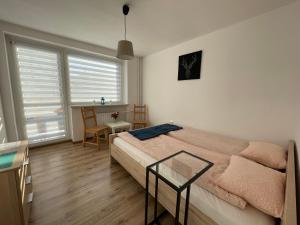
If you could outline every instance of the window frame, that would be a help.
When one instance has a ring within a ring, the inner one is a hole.
[[[6,125],[4,116],[3,109],[2,98],[0,94],[0,144],[6,143],[7,141]]]

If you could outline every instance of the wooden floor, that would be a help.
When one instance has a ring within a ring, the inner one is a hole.
[[[52,145],[45,147],[35,148],[30,151],[31,160],[34,197],[30,221],[30,225],[122,225],[140,225],[144,224],[144,189],[117,163],[110,165],[107,145],[103,145],[100,151],[93,147],[87,147],[83,148],[81,144],[74,144],[70,142],[60,144]],[[163,219],[162,224],[171,224],[173,219],[168,216]]]

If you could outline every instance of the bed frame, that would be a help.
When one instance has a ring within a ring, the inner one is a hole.
[[[287,175],[286,184],[285,201],[283,219],[282,217],[280,225],[297,225],[296,193],[295,170],[295,145],[294,141],[290,141],[288,147]],[[146,172],[145,168],[136,161],[117,146],[113,144],[113,140],[117,137],[117,134],[112,134],[109,139],[110,143],[110,153],[111,163],[116,162],[116,161],[130,173],[137,181],[139,183],[145,188],[145,184]],[[174,216],[175,214],[175,210],[176,192],[168,187],[165,183],[159,181],[158,199],[160,204],[169,212]],[[219,225],[203,213],[190,202],[189,209],[189,224],[196,225]],[[180,221],[183,225],[184,212],[185,206],[185,201],[182,197],[181,202],[182,202],[180,210]],[[150,194],[154,197],[154,177],[150,176],[149,189]]]

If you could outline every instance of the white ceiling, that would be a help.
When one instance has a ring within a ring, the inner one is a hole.
[[[277,8],[295,1],[296,0],[128,0],[131,9],[127,17],[128,39],[133,41],[135,53],[139,55],[146,55],[164,49],[182,42],[227,26]],[[0,0],[0,19],[21,25],[83,41],[115,49],[117,44],[118,40],[123,38],[123,18],[121,10],[124,0]]]

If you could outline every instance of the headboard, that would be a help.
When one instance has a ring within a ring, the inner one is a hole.
[[[287,167],[286,174],[287,172],[286,184],[285,201],[283,217],[281,223],[281,225],[296,225],[297,223],[297,211],[296,200],[296,196],[295,165],[295,143],[294,141],[290,141],[288,147],[288,154]]]

